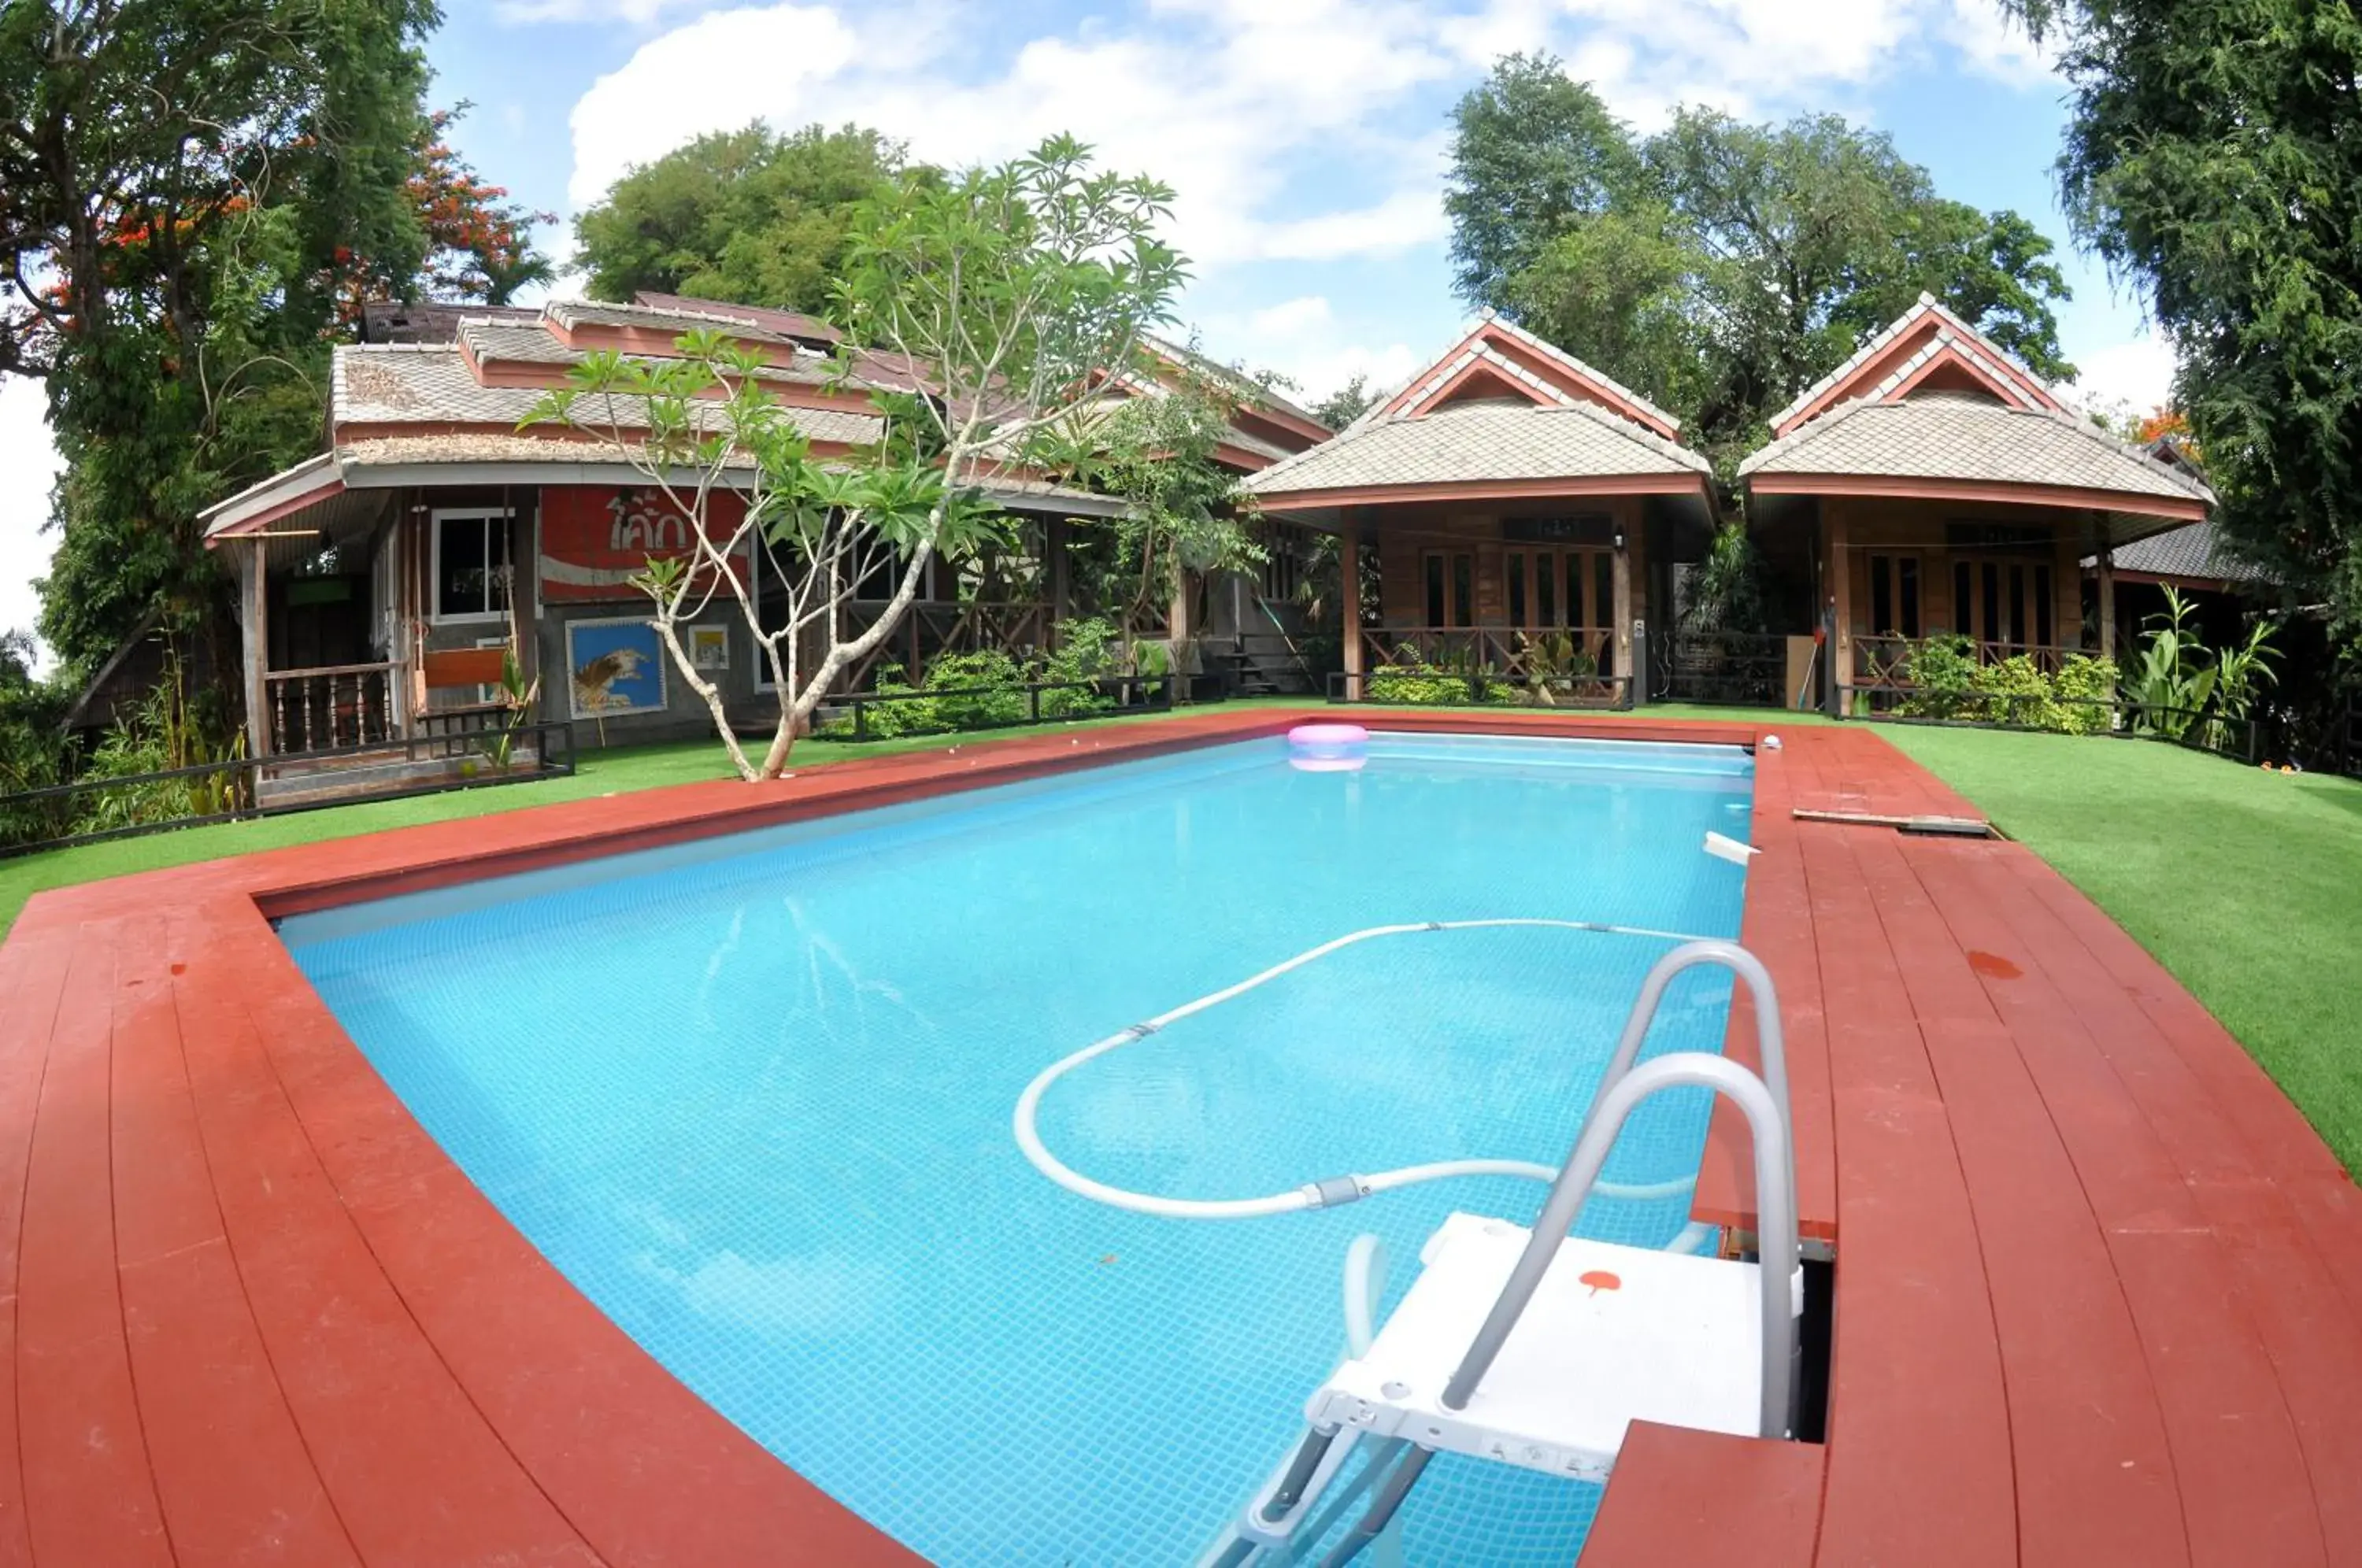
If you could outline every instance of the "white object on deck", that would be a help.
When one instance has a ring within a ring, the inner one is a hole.
[[[1742,1436],[1758,1433],[1763,1352],[1757,1265],[1576,1239],[1563,1242],[1465,1409],[1449,1409],[1441,1397],[1531,1240],[1528,1229],[1498,1220],[1454,1212],[1421,1249],[1423,1270],[1364,1353],[1344,1362],[1306,1405],[1307,1420],[1317,1429],[1342,1428],[1584,1480],[1606,1481],[1631,1421],[1638,1419]]]
[[[1753,856],[1760,852],[1758,847],[1729,837],[1717,832],[1708,830],[1705,836],[1704,849],[1705,853],[1728,862],[1744,867],[1748,865]]]

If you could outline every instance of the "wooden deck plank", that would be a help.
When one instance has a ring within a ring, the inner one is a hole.
[[[2213,1096],[2217,1109],[2236,1127],[2267,1170],[2279,1176],[2345,1176],[2344,1167],[2302,1114],[2220,1022],[2143,947],[2052,868],[2029,855],[2011,866],[2025,891],[2069,933],[2094,965],[2138,1006]]]
[[[2100,1228],[2039,1094],[1970,965],[1907,864],[1904,842],[1891,833],[1859,833],[1850,845],[1900,969],[1946,1105],[1977,1224],[2003,1365],[2014,1453],[2021,1560],[2029,1564],[2165,1564],[2189,1559],[2170,1451],[2135,1327]]]
[[[1817,1242],[1834,1242],[1837,1214],[1834,1141],[1830,1130],[1827,1032],[1802,857],[1789,810],[1797,762],[1784,750],[1759,753],[1751,838],[1760,850],[1749,867],[1740,940],[1773,973],[1780,1000],[1791,1083],[1800,1234]],[[1750,1144],[1743,1119],[1728,1102],[1717,1099],[1694,1201],[1693,1216],[1708,1223],[1751,1229],[1755,1213]],[[1734,995],[1725,1055],[1760,1069],[1754,1009],[1743,986]]]
[[[1914,849],[1915,863],[1958,942],[1997,959],[1980,978],[2036,1083],[2104,1231],[2144,1345],[2165,1419],[2195,1562],[2267,1561],[2296,1562],[2322,1560],[2321,1528],[2298,1428],[2255,1322],[2238,1298],[2235,1266],[2140,1107],[2048,976],[2036,947],[2013,923],[2025,901],[1985,896],[1977,868],[1989,857],[1981,846],[1926,843]],[[2203,1364],[2190,1353],[2200,1342],[2214,1347]]]
[[[132,1378],[115,1254],[107,1121],[116,931],[113,926],[81,926],[67,963],[64,995],[48,1044],[25,1182],[17,1320],[17,1406],[28,1516],[36,1559],[130,1565],[172,1561],[153,1484]]]
[[[21,1228],[25,1183],[40,1085],[48,1059],[50,1034],[64,993],[69,958],[78,930],[62,922],[0,946],[0,1568],[12,1568],[33,1561],[24,1488],[18,1408],[17,1335]]]
[[[119,988],[114,1011],[112,1143],[117,1252],[127,1333],[144,1434],[175,1557],[181,1564],[334,1564],[358,1561],[310,1463],[253,1320],[220,1220],[189,1092],[171,989],[168,921],[159,911],[126,923],[116,946]]]
[[[0,1304],[0,1562],[289,1561],[908,1561],[905,1554],[721,1422],[549,1268],[448,1162],[350,1045],[257,913],[542,865],[1286,728],[1296,713],[1208,712],[1082,737],[1039,737],[862,761],[774,785],[700,784],[303,847],[39,895],[0,952],[0,1246],[14,1288]],[[1838,1256],[1829,1441],[1818,1449],[1641,1428],[1626,1449],[1586,1562],[2025,1563],[2180,1562],[2305,1562],[2355,1557],[2362,1377],[2362,1194],[2251,1058],[2128,937],[2018,845],[1912,839],[1786,819],[1788,806],[1963,813],[1966,806],[1866,726],[1794,728],[1760,758],[1746,930],[1783,991],[1807,1219],[1817,1204]],[[1577,715],[1431,714],[1404,726],[1745,741],[1749,726],[1610,728]],[[259,1527],[275,1509],[291,1520],[284,1547]]]
[[[1708,1434],[1638,1421],[1632,1426],[1582,1555],[1583,1568],[1803,1568],[1815,1561],[1825,1459],[1821,1446]]]
[[[1841,827],[1805,824],[1801,829],[1827,1018],[1838,1167],[1838,1239],[1822,1554],[1831,1561],[1984,1563],[2015,1560],[2016,1501],[2001,1356],[1973,1212],[1942,1097],[1882,930]],[[1935,1412],[1946,1434],[1940,1447],[1926,1440]]]
[[[191,957],[174,984],[198,1120],[227,1233],[256,1321],[317,1473],[359,1553],[369,1562],[591,1562],[597,1560],[493,1433],[392,1290],[316,1158],[274,1075],[241,998],[251,978],[219,950]]]
[[[2311,1471],[2316,1475],[2362,1475],[2362,1327],[2295,1208],[2271,1179],[2266,1153],[2243,1133],[2232,1097],[2202,1079],[2136,999],[2108,977],[2047,902],[2022,897],[2028,878],[1983,867],[1981,890],[2005,909],[2058,994],[2086,1030],[2147,1122],[2232,1261],[2245,1307],[2273,1364]],[[2322,1529],[2334,1560],[2362,1562],[2362,1486],[2316,1489]]]

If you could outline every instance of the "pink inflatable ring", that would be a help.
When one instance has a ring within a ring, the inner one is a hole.
[[[1301,750],[1326,752],[1365,746],[1369,739],[1369,732],[1362,725],[1341,723],[1314,723],[1297,725],[1288,732],[1287,738],[1291,747]]]
[[[1308,772],[1355,771],[1365,766],[1368,732],[1362,725],[1338,723],[1318,723],[1297,725],[1287,733],[1291,767]]]

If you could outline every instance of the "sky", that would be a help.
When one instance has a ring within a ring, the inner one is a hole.
[[[1195,264],[1182,317],[1213,356],[1282,373],[1315,399],[1359,371],[1379,384],[1400,380],[1450,344],[1465,316],[1451,293],[1441,200],[1449,108],[1504,52],[1550,50],[1640,130],[1661,127],[1676,104],[1706,104],[1755,120],[1832,111],[1884,132],[1953,199],[2025,213],[2057,243],[2076,297],[2058,308],[2061,342],[2088,399],[2147,410],[2164,397],[2171,353],[2146,330],[2139,299],[2073,249],[2051,176],[2064,120],[2063,85],[1991,0],[1145,0],[1129,4],[866,0],[768,5],[708,0],[446,0],[446,23],[430,46],[436,104],[472,105],[452,135],[462,154],[531,207],[561,215],[540,240],[561,261],[571,249],[570,218],[623,172],[701,133],[765,119],[780,127],[858,121],[906,141],[916,158],[953,165],[995,160],[1069,129],[1125,171],[1151,172],[1175,189],[1172,237]],[[30,625],[53,537],[41,532],[54,464],[35,386],[0,381],[0,628]]]

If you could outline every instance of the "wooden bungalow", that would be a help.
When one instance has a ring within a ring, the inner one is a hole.
[[[1906,686],[1910,654],[1926,636],[1965,635],[1986,661],[2024,655],[2054,670],[2067,652],[2115,646],[2110,552],[2152,535],[2206,519],[2213,494],[2192,471],[2124,443],[2066,406],[2041,380],[1931,297],[1927,295],[1773,419],[1773,440],[1739,465],[1752,526],[1764,551],[1814,584],[1839,712],[1882,707]],[[2100,587],[2086,624],[2081,563],[2094,558]]]
[[[554,302],[525,320],[512,313],[400,324],[416,340],[343,346],[334,355],[326,451],[207,511],[206,545],[228,557],[238,580],[248,744],[258,756],[410,740],[483,711],[511,647],[530,679],[542,671],[539,718],[595,720],[610,740],[698,734],[711,723],[701,703],[624,629],[646,618],[646,599],[630,582],[650,557],[687,550],[689,526],[607,443],[551,425],[519,431],[517,422],[587,354],[600,349],[663,358],[686,330],[717,327],[765,355],[767,382],[820,458],[845,454],[880,433],[866,383],[838,384],[826,370],[830,329],[792,314],[671,299],[629,304]],[[980,598],[957,562],[939,562],[894,654],[914,664],[950,646],[1037,646],[1052,607]],[[733,603],[714,602],[690,641],[734,710],[767,715],[767,673]],[[1110,499],[1013,476],[994,487],[995,498],[1027,523],[1028,551],[1039,558],[1067,518],[1112,513]],[[857,598],[846,611],[856,625],[878,605]],[[771,584],[748,562],[757,605]]]
[[[1580,360],[1507,321],[1489,315],[1404,388],[1325,443],[1258,471],[1246,482],[1265,512],[1341,538],[1345,694],[1366,696],[1369,677],[1391,668],[1437,668],[1489,674],[1512,683],[1561,673],[1540,666],[1568,646],[1619,701],[1643,701],[1647,682],[1631,679],[1643,663],[1647,625],[1670,614],[1672,561],[1692,553],[1709,533],[1715,509],[1708,461],[1679,443],[1679,421]],[[1362,555],[1375,550],[1378,604],[1362,604]]]
[[[517,424],[589,352],[668,358],[685,331],[716,328],[764,356],[766,382],[821,459],[847,454],[880,433],[870,390],[917,384],[908,369],[881,355],[858,355],[849,381],[829,372],[839,334],[801,314],[646,293],[629,305],[563,300],[529,312],[387,306],[369,313],[369,340],[334,353],[325,451],[206,512],[206,545],[228,557],[237,579],[248,745],[257,757],[407,741],[485,721],[507,650],[542,687],[537,719],[594,721],[608,740],[647,740],[701,733],[711,722],[702,705],[630,629],[647,611],[631,580],[650,558],[689,549],[688,526],[606,442],[557,425]],[[889,660],[914,680],[942,654],[991,647],[1022,657],[1049,646],[1070,608],[1070,524],[1120,513],[1118,500],[1013,473],[992,485],[993,497],[1023,524],[1014,555],[937,563],[901,627],[844,685],[865,687]],[[1239,400],[1216,460],[1241,474],[1272,465],[1327,435],[1307,412],[1177,346],[1151,342],[1144,371],[1123,381],[1120,396],[1155,395],[1186,374],[1215,377]],[[722,598],[689,633],[693,653],[751,729],[775,722],[766,668],[734,604]],[[1186,642],[1203,624],[1209,585],[1193,581],[1158,633]],[[891,585],[883,580],[844,607],[844,630],[855,634],[882,611]],[[779,587],[751,559],[745,569],[758,605]],[[709,525],[735,521],[725,495]]]

